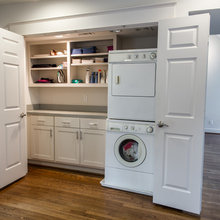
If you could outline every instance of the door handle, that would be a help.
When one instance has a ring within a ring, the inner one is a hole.
[[[50,136],[51,138],[53,134],[52,133],[52,129],[50,129]]]
[[[20,118],[22,118],[26,116],[26,114],[22,112],[20,115]]]
[[[120,77],[118,76],[116,76],[115,80],[115,84],[119,84],[120,81]]]
[[[158,127],[160,128],[164,127],[168,127],[169,126],[161,121],[160,120],[157,124]]]

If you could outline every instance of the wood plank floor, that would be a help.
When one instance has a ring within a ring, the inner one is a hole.
[[[59,220],[63,219],[68,220],[74,219],[78,220],[85,219],[107,219],[120,220],[124,219],[133,220],[208,220],[220,220],[220,135],[206,134],[206,141],[205,154],[204,177],[203,200],[203,207],[201,216],[196,216],[177,210],[153,204],[151,197],[102,187],[99,183],[104,176],[62,170],[35,166],[30,166],[28,175],[15,183],[0,191],[0,220],[16,220],[20,219],[27,220]]]

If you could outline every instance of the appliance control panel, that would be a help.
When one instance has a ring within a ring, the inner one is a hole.
[[[133,133],[150,134],[154,134],[155,130],[155,123],[151,122],[136,122],[124,121],[108,120],[107,123],[107,130],[110,131],[120,132],[129,133]]]
[[[120,62],[156,62],[157,58],[157,50],[155,49],[146,49],[142,50],[135,50],[111,51],[109,53],[109,63]]]

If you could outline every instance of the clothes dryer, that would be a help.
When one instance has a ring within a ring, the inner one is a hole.
[[[108,93],[108,118],[113,119],[133,120],[148,121],[155,121],[155,92],[156,84],[155,86],[156,76],[156,65],[157,49],[140,49],[138,50],[128,50],[110,51],[109,54],[108,82],[109,86]]]

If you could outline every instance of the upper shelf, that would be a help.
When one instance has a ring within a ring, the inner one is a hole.
[[[46,68],[32,68],[30,69],[34,71],[35,69],[36,71],[39,70],[61,70],[59,69],[63,70],[61,69],[66,69],[66,67],[62,68],[56,67],[50,67]]]
[[[71,66],[102,66],[100,65],[104,66],[109,64],[107,62],[105,63],[90,63],[86,64],[82,63],[76,64],[71,64]]]
[[[30,87],[43,87],[45,88],[60,87],[77,88],[78,86],[78,88],[82,87],[89,88],[107,88],[108,86],[108,84],[104,83],[105,84],[97,83],[80,83],[76,84],[72,83],[33,83],[28,86]]]
[[[54,56],[48,55],[41,55],[37,56],[34,56],[30,58],[33,59],[52,59],[61,58],[65,58],[68,56],[66,55],[58,55]]]
[[[108,53],[91,53],[89,54],[72,54],[71,57],[85,57],[98,56],[108,56]]]

